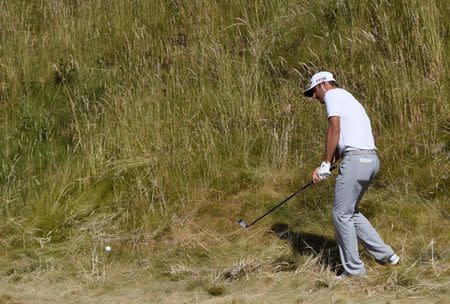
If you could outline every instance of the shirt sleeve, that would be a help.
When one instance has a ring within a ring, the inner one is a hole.
[[[324,98],[325,106],[326,104],[327,117],[337,116],[341,117],[342,115],[341,108],[340,110],[339,103],[339,94],[335,94],[338,92],[333,92],[334,90],[327,92]]]

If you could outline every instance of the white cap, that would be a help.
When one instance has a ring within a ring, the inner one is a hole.
[[[310,81],[309,88],[304,91],[304,95],[308,97],[312,97],[313,95],[313,88],[317,85],[324,82],[331,81],[336,81],[334,78],[332,73],[326,71],[322,71],[313,75]]]

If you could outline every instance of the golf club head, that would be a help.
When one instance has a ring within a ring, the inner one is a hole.
[[[247,228],[247,224],[245,223],[244,219],[240,219],[239,221],[239,225],[243,228]]]

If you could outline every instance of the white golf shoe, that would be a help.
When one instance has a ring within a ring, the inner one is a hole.
[[[400,257],[396,254],[395,253],[389,257],[387,263],[389,265],[394,266],[398,264],[400,260]]]

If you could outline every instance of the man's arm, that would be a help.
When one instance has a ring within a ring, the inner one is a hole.
[[[326,139],[325,150],[323,156],[322,161],[332,163],[335,157],[335,153],[339,142],[340,134],[340,117],[338,116],[332,116],[328,118],[328,126]]]
[[[340,116],[331,116],[328,120],[328,126],[325,147],[325,149],[322,160],[324,162],[332,163],[335,159],[336,152],[339,141],[340,133]],[[314,171],[312,176],[314,184],[322,181],[318,174],[320,167],[317,167]]]
[[[339,150],[337,147],[334,154],[334,159],[332,163],[336,163],[341,157],[340,152],[339,154]]]

